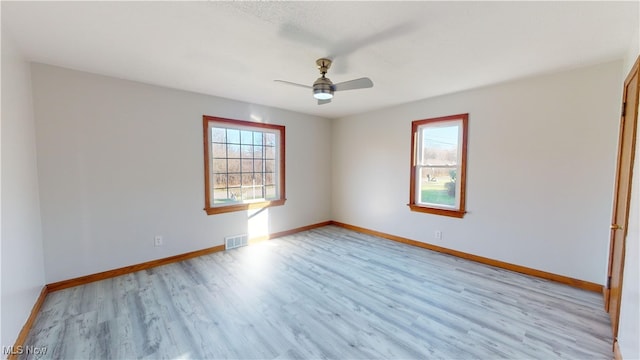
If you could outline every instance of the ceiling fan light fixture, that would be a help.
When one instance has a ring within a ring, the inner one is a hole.
[[[314,89],[314,98],[318,99],[319,100],[325,100],[332,99],[333,97],[333,93],[334,92],[329,89]]]

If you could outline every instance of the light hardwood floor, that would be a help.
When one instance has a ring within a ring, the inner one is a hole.
[[[343,359],[535,359],[569,358],[574,359],[611,359],[611,327],[599,294],[527,276],[332,226],[328,226],[246,247],[213,254],[60,291],[49,294],[27,339],[27,345],[47,347],[45,358],[74,359],[156,359],[161,358],[192,359],[313,359],[320,358]]]

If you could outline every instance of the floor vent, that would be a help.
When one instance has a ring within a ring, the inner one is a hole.
[[[246,233],[242,235],[233,236],[229,237],[225,237],[225,250],[227,250],[248,245],[248,237]]]

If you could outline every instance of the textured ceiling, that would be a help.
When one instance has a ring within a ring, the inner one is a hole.
[[[29,60],[143,82],[333,118],[524,77],[584,66],[622,58],[633,41],[639,41],[639,2],[249,2],[2,2],[2,31],[8,31]],[[278,79],[311,85],[318,76],[315,59],[328,56],[335,61],[327,76],[335,83],[368,76],[376,84],[371,89],[337,92],[332,103],[318,106],[308,90],[272,81]]]

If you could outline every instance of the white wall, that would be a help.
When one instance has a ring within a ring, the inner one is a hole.
[[[3,28],[1,42],[2,55],[1,59],[2,81],[1,115],[2,121],[1,144],[1,257],[1,296],[2,300],[1,317],[2,336],[0,342],[4,346],[13,345],[33,306],[45,282],[38,187],[38,177],[36,163],[35,125],[33,116],[30,71],[29,65],[22,57],[7,33]]]
[[[515,264],[602,284],[606,274],[609,228],[621,91],[621,61],[572,71],[537,77],[419,101],[395,107],[335,120],[332,127],[333,158],[332,213],[334,220]],[[467,215],[462,219],[412,212],[408,209],[411,120],[469,112],[469,126],[467,196]],[[442,231],[442,241],[434,238],[434,230]]]
[[[47,282],[53,282],[223,244],[223,237],[248,232],[249,223],[247,211],[207,216],[204,210],[204,195],[202,114],[286,125],[286,205],[265,210],[251,220],[251,224],[268,224],[268,229],[249,229],[253,236],[282,231],[330,220],[330,121],[326,119],[214,97],[159,87],[34,63],[32,69],[37,136],[41,202],[46,257],[45,264]],[[164,236],[164,247],[153,247],[153,238],[156,234]]]
[[[626,248],[620,316],[619,331],[618,336],[620,349],[623,359],[640,359],[640,258],[640,166],[640,144],[636,144],[636,152],[633,173],[633,179],[628,229],[626,241]],[[640,53],[637,40],[626,59],[624,69],[624,77],[628,74]],[[635,130],[640,134],[640,129]]]

